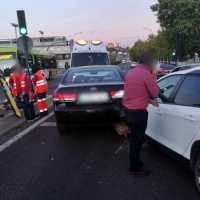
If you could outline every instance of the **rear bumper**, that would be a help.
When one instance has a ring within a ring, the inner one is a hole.
[[[112,124],[123,120],[124,118],[124,113],[123,109],[121,105],[115,105],[117,104],[111,105],[92,106],[76,107],[66,107],[64,103],[59,105],[54,105],[54,111],[57,123],[68,125],[103,125]]]

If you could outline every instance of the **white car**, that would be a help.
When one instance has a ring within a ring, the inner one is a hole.
[[[200,66],[192,69],[176,72],[168,75],[158,80],[158,84],[161,90],[160,97],[156,100],[159,102],[159,106],[160,107],[156,108],[151,105],[148,106],[148,111],[149,115],[148,120],[148,126],[146,132],[146,136],[149,141],[154,143],[161,147],[167,153],[171,155],[177,160],[181,161],[185,165],[187,166],[194,172],[196,184],[200,193]]]
[[[133,68],[137,66],[137,62],[131,62],[131,68]]]
[[[126,60],[122,60],[122,63],[125,64],[126,62]]]

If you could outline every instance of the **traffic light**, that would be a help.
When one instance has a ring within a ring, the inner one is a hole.
[[[177,54],[174,52],[171,54],[174,56]]]
[[[26,24],[26,19],[24,10],[18,10],[17,13],[19,27],[19,31],[20,35],[24,36],[28,34],[28,32]]]

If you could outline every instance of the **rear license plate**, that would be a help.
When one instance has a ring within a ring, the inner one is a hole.
[[[103,93],[86,93],[80,94],[78,99],[78,103],[95,103],[106,102],[109,100],[109,96],[108,93],[101,92]]]

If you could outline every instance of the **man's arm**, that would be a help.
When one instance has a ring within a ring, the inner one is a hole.
[[[157,76],[156,72],[151,73],[153,74],[149,73],[148,73],[144,80],[145,80],[145,84],[149,93],[150,97],[154,99],[158,97],[160,90],[160,89],[157,84]]]

